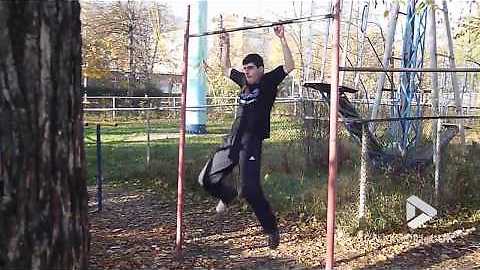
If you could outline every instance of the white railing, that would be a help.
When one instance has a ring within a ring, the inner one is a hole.
[[[117,112],[136,111],[140,112],[151,111],[169,111],[178,114],[180,108],[180,101],[181,97],[151,97],[147,96],[143,97],[106,96],[105,96],[83,96],[84,112],[96,113],[95,112],[111,113],[112,120],[117,118]],[[190,106],[186,109],[190,111],[199,110],[217,109],[221,108],[224,113],[232,113],[234,118],[236,117],[238,102],[238,97],[206,97],[206,105],[202,106]],[[297,104],[299,100],[304,99],[297,97],[286,97],[282,98],[277,98],[275,103],[294,103],[294,112],[297,113]],[[127,100],[135,100],[138,102],[131,102],[122,105],[122,102]],[[145,102],[142,104],[139,102]]]

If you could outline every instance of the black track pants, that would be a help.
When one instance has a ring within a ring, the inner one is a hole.
[[[228,204],[234,200],[237,195],[236,189],[225,180],[231,173],[234,167],[238,164],[240,168],[241,189],[239,194],[246,200],[253,210],[263,228],[265,233],[271,233],[277,229],[276,217],[274,215],[269,203],[266,199],[262,190],[260,178],[262,139],[249,134],[243,134],[240,140],[240,144],[237,146],[226,144],[217,150],[212,158],[208,160],[199,176],[199,181],[208,193]]]

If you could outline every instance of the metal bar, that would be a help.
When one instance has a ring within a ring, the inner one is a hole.
[[[327,211],[327,248],[326,269],[329,270],[333,269],[334,265],[334,245],[335,223],[336,201],[336,193],[337,163],[337,132],[338,109],[339,69],[339,60],[340,54],[339,50],[340,32],[340,0],[336,0],[333,9],[333,50],[332,54],[333,56],[331,70],[331,88],[330,111],[330,124],[329,147],[329,165]]]
[[[362,66],[363,64],[364,58],[365,40],[367,28],[368,24],[364,23],[364,22],[368,21],[368,17],[369,1],[367,0],[362,2],[364,2],[360,23],[360,39],[357,45],[358,52],[356,55],[356,62],[355,66]],[[360,73],[356,72],[355,71],[354,78],[354,89],[358,88],[358,84],[360,83],[361,79]],[[365,17],[363,16],[366,16],[366,20],[364,21]],[[357,31],[357,38],[358,36],[358,29]]]
[[[220,34],[225,33],[240,31],[248,30],[252,29],[265,28],[274,27],[272,26],[280,25],[296,23],[300,23],[312,21],[322,20],[331,18],[332,16],[331,14],[327,14],[325,15],[319,15],[304,17],[285,20],[279,20],[281,21],[266,24],[253,26],[246,26],[227,29],[220,30],[208,31],[202,33],[190,34],[189,37],[199,37],[203,36]]]
[[[142,108],[143,107],[127,108],[85,108],[84,111],[89,112],[97,112],[114,111],[112,110],[121,111],[155,111],[176,110],[181,109],[181,106],[168,106],[164,107],[160,107]],[[196,106],[186,107],[187,110],[209,108],[239,106],[239,103],[231,103],[229,104],[217,104],[200,106]],[[280,103],[292,103],[300,101],[309,101],[326,102],[322,99],[306,98],[299,98],[301,99],[277,100],[275,102],[275,104]],[[471,109],[479,109],[480,106],[470,106]],[[421,105],[426,106],[431,106],[431,104],[425,103],[420,103]],[[356,98],[351,100],[352,103],[359,102]],[[456,105],[446,105],[446,107],[456,107]],[[382,103],[379,105],[392,105],[387,103]],[[368,102],[368,104],[373,104],[373,102]],[[463,106],[463,108],[467,108],[469,106]],[[415,102],[411,104],[416,104]]]
[[[117,123],[101,122],[84,122],[84,126],[95,125],[111,126],[115,126],[119,125]]]
[[[148,111],[145,112],[146,116],[146,130],[147,140],[146,159],[146,167],[148,171],[150,168],[150,156],[151,152],[150,139],[150,112]],[[151,103],[148,96],[146,94],[147,103],[148,107],[151,107]]]
[[[437,52],[436,55],[440,57],[450,58],[450,56],[446,54],[440,53]]]
[[[442,121],[443,120],[439,119],[436,122],[436,126],[435,128],[436,132],[435,136],[434,153],[434,161],[435,165],[434,176],[434,194],[435,198],[434,198],[436,207],[437,206],[439,206],[440,199],[441,193],[440,195],[441,189],[441,174],[440,176],[441,168],[441,153],[442,147],[440,142],[441,140],[441,133],[440,131],[442,127]]]
[[[103,202],[102,204],[103,199],[102,188],[103,183],[102,166],[102,161],[101,140],[101,128],[100,124],[96,124],[96,155],[97,175],[96,176],[97,193],[96,192],[97,206],[98,212],[102,211],[103,207]]]
[[[158,110],[159,111],[176,109],[180,109],[183,107],[179,106],[168,106],[164,107],[157,107],[145,108],[141,107],[129,108],[85,108],[84,111],[93,112],[100,112],[116,110],[117,111],[154,111]],[[199,109],[208,108],[212,108],[230,106],[239,106],[238,101],[237,103],[223,104],[213,104],[201,106],[191,106],[185,108],[188,110]],[[275,103],[290,103],[295,102],[298,100],[296,99],[283,99],[285,100],[279,99],[281,100],[276,100]]]
[[[355,123],[360,123],[379,122],[391,122],[404,120],[408,121],[415,120],[427,120],[448,119],[480,119],[480,116],[465,115],[463,116],[453,115],[455,116],[433,116],[413,117],[409,117],[387,118],[366,119],[350,118],[343,118],[342,122]]]
[[[120,96],[116,95],[118,96],[87,96],[87,99],[110,99],[114,98],[121,99],[142,99],[145,97],[141,96]],[[149,98],[154,99],[168,99],[173,97],[167,96],[152,96]]]
[[[366,196],[368,172],[368,148],[367,144],[368,136],[368,124],[362,124],[362,130],[361,153],[360,175],[359,192],[359,199],[358,220],[360,225],[364,222],[366,210]]]
[[[112,98],[121,99],[144,99],[144,97],[133,97],[115,96],[84,96],[84,99],[90,100],[93,99],[114,99]],[[228,96],[208,96],[205,98],[212,100],[225,99],[229,99],[233,100],[237,98],[236,97]],[[162,99],[169,100],[174,99],[177,97],[164,96],[166,97],[149,96],[149,99],[153,100],[156,99]],[[287,97],[287,98],[278,97],[276,100],[289,99],[291,99]]]
[[[116,106],[116,97],[113,97],[112,100],[112,108],[114,108],[115,110]],[[116,111],[114,111],[116,110],[112,111],[112,121],[115,121],[116,115]]]
[[[392,68],[370,67],[339,67],[340,72],[341,71],[356,72],[441,72],[480,72],[480,68],[470,68],[466,67],[450,68]]]
[[[434,193],[435,205],[438,206],[439,193],[440,173],[440,145],[441,121],[439,118],[432,126],[432,138],[434,138],[433,152],[434,174]],[[436,24],[435,7],[432,5],[428,7],[428,32],[430,33],[428,42],[430,57],[430,68],[437,68],[437,45]],[[432,107],[432,111],[433,115],[438,116],[440,115],[439,104],[439,98],[438,75],[437,73],[431,73],[431,81],[432,93],[431,97]]]
[[[324,39],[324,43],[322,57],[322,62],[320,70],[320,81],[322,81],[323,82],[325,74],[325,70],[328,54],[328,44],[330,33],[330,25],[331,21],[330,19],[326,22],[324,31],[325,31]],[[332,1],[330,0],[329,3],[330,9],[334,8],[332,6]],[[332,10],[330,10],[331,13]]]
[[[177,204],[177,217],[176,240],[176,244],[175,251],[177,258],[182,257],[183,233],[183,222],[184,200],[184,178],[185,174],[184,161],[185,139],[186,102],[187,86],[188,64],[189,35],[190,19],[190,5],[187,6],[187,19],[184,39],[183,62],[182,92],[181,97],[182,99],[181,104],[182,108],[180,114],[180,131],[179,146],[178,167]]]
[[[311,65],[313,57],[313,53],[312,49],[313,41],[312,43],[313,38],[312,31],[312,23],[307,24],[307,34],[306,45],[304,48],[305,57],[304,63],[302,67],[303,72],[302,73],[303,78],[300,79],[304,80],[309,80],[311,72]],[[313,9],[310,10],[310,15],[312,15],[313,11]],[[313,5],[313,0],[312,1],[312,7]]]
[[[456,64],[454,54],[454,48],[449,19],[449,14],[446,0],[442,0],[444,15],[444,19],[446,30],[448,44],[449,54],[449,61],[451,69],[456,69]],[[463,115],[462,104],[462,98],[458,84],[457,75],[456,73],[451,73],[451,79],[452,87],[454,92],[454,96],[456,108],[457,115]],[[465,135],[463,121],[459,121],[459,129],[461,145],[465,145]]]
[[[345,45],[342,52],[341,63],[342,66],[345,66],[348,52],[349,48],[350,34],[350,30],[352,23],[348,23],[347,28],[346,38]],[[351,1],[350,4],[349,12],[349,16],[348,21],[350,22],[352,21],[353,11],[353,7],[354,1]],[[344,72],[342,72],[340,76],[340,80],[338,84],[343,85],[344,78],[346,73]]]
[[[83,110],[89,112],[93,112],[118,111],[152,111],[161,109],[163,108],[158,107],[146,108],[138,107],[135,107],[131,108],[86,108]]]
[[[385,50],[382,62],[382,69],[385,70],[385,67],[389,67],[389,62],[391,58],[393,50],[394,40],[396,30],[396,26],[398,18],[399,8],[399,2],[393,2],[390,7],[388,28],[387,39],[385,47]],[[382,98],[384,84],[387,73],[383,72],[383,73],[379,74],[377,78],[375,97],[374,103],[371,114],[371,118],[376,118],[378,113],[379,108]]]
[[[472,120],[479,119],[480,119],[480,116],[440,116],[436,117],[416,117],[394,118],[384,118],[370,119],[348,118],[342,118],[337,120],[338,122],[343,123],[358,123],[379,122],[391,122],[403,120],[427,120],[450,119],[459,119],[459,118]],[[315,120],[325,121],[329,121],[331,120],[327,117],[323,117],[305,116],[304,119]]]

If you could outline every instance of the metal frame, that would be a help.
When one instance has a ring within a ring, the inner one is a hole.
[[[184,39],[183,64],[182,73],[182,91],[181,98],[180,127],[179,152],[178,163],[178,172],[177,195],[178,195],[177,202],[177,216],[176,239],[175,253],[177,258],[182,258],[182,247],[184,238],[183,231],[183,221],[184,199],[184,182],[185,174],[184,161],[185,139],[185,134],[186,126],[185,122],[186,116],[186,102],[187,86],[188,64],[189,33],[190,23],[190,4],[187,7],[187,18]]]
[[[371,67],[339,67],[339,71],[367,72],[421,72],[475,72],[480,72],[480,68],[469,68],[465,67],[453,68],[391,68]]]
[[[316,15],[310,16],[291,19],[285,20],[281,20],[277,22],[269,23],[261,25],[251,26],[246,26],[227,29],[210,31],[194,34],[190,34],[189,37],[200,37],[209,35],[213,35],[232,32],[248,30],[252,29],[267,28],[279,25],[308,22],[312,21],[323,20],[332,18],[332,14],[326,14],[324,15]]]
[[[335,232],[336,193],[337,165],[337,143],[338,115],[339,93],[339,81],[340,39],[340,13],[341,9],[340,0],[336,0],[333,6],[333,47],[331,71],[331,83],[330,114],[330,124],[329,147],[329,164],[328,187],[327,212],[327,233],[326,238],[327,242],[326,263],[325,269],[330,270],[334,268],[334,252],[335,240],[334,241]]]
[[[331,82],[330,117],[329,165],[328,188],[327,223],[327,240],[326,269],[330,270],[334,268],[334,236],[335,232],[336,190],[335,190],[337,174],[337,145],[339,81],[339,71],[370,72],[480,72],[480,68],[389,68],[367,67],[340,67],[340,43],[340,0],[335,0],[334,5],[333,14],[313,16],[306,17],[282,21],[261,25],[232,28],[195,34],[189,34],[190,14],[190,5],[188,6],[187,23],[184,39],[184,50],[182,88],[181,121],[180,130],[178,178],[177,227],[176,247],[175,249],[177,257],[181,257],[183,238],[183,191],[184,169],[185,124],[187,68],[188,66],[188,42],[190,37],[198,37],[252,29],[271,27],[277,25],[306,22],[316,20],[333,19],[333,61],[331,67],[332,84]],[[379,121],[393,121],[401,119],[390,118],[388,119],[375,119],[365,120],[359,119],[354,121],[372,122]],[[435,117],[418,117],[400,118],[404,120],[411,119],[441,119],[440,115]],[[209,107],[222,106],[226,105],[210,105]],[[169,107],[173,109],[178,107]]]

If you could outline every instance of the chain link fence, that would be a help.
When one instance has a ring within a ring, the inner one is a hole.
[[[440,154],[440,180],[435,180],[435,165],[433,161],[437,119],[432,118],[429,106],[422,108],[425,116],[431,118],[403,119],[387,119],[393,108],[388,104],[383,104],[380,110],[382,119],[374,122],[341,118],[338,133],[338,168],[337,195],[339,214],[339,225],[349,228],[358,228],[359,220],[364,220],[372,229],[386,229],[404,224],[405,200],[411,195],[415,195],[436,206],[446,209],[469,205],[480,205],[476,191],[480,189],[480,166],[473,157],[480,156],[480,117],[461,119],[465,124],[466,146],[461,146],[456,124],[460,120],[453,117],[441,119],[442,148]],[[271,138],[264,143],[262,166],[262,175],[266,192],[277,210],[323,216],[326,211],[326,183],[328,172],[329,107],[325,101],[317,98],[279,99],[272,110]],[[110,111],[85,111],[86,122],[112,122],[118,125],[113,127],[105,126],[102,133],[104,152],[104,177],[108,180],[120,178],[127,182],[136,179],[149,179],[158,184],[174,185],[176,181],[179,119],[178,99],[164,99],[144,98],[133,101],[127,98],[121,99],[89,98],[85,108],[109,108]],[[222,137],[228,133],[235,116],[235,98],[208,99],[206,110],[208,117],[206,135],[187,135],[186,170],[187,187],[195,188],[197,174],[208,157],[222,141]],[[93,129],[86,132],[87,154],[90,166],[90,177],[94,177],[95,169]],[[416,136],[408,135],[404,149],[400,148],[399,135],[409,123]],[[350,103],[364,119],[368,116],[369,104],[358,101]],[[117,109],[126,108],[126,111],[113,111],[113,101]],[[362,155],[362,140],[367,143]],[[437,184],[441,190],[438,195]]]

